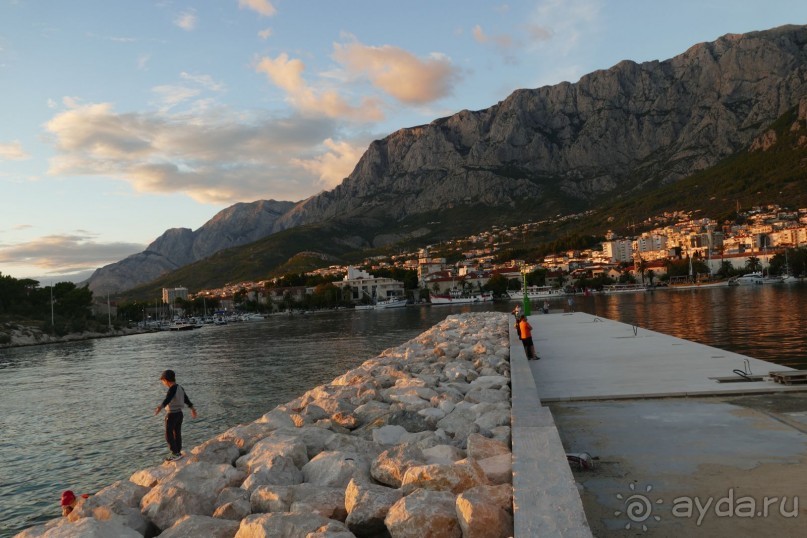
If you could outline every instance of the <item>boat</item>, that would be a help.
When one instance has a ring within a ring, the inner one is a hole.
[[[762,285],[764,282],[763,276],[761,272],[752,272],[736,277],[729,281],[729,285],[738,285],[742,286],[751,285]]]
[[[564,290],[560,288],[554,288],[550,286],[527,286],[527,298],[531,300],[536,299],[544,299],[566,295],[565,294]],[[510,300],[522,300],[524,296],[524,290],[523,288],[519,290],[508,290],[508,293]]]
[[[648,291],[647,285],[642,284],[615,284],[603,286],[602,293],[607,294],[625,293],[644,292]]]
[[[489,302],[493,300],[493,296],[492,292],[471,292],[465,291],[454,288],[443,294],[430,294],[430,301],[432,305],[466,304],[471,303]]]
[[[375,309],[381,309],[394,308],[405,307],[407,304],[407,299],[404,297],[389,297],[389,298],[377,300],[375,304]]]
[[[355,310],[373,310],[376,306],[372,304],[358,304],[356,305],[355,306]]]
[[[708,288],[725,287],[729,285],[730,281],[728,280],[707,280],[692,282],[690,278],[686,277],[671,277],[666,286],[659,286],[654,289],[682,290]]]
[[[261,314],[257,313],[251,313],[247,314],[243,314],[239,317],[241,321],[264,321],[265,317]]]

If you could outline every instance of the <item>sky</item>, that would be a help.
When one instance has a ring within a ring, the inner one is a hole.
[[[267,199],[298,201],[334,187],[349,175],[372,140],[461,111],[485,109],[506,98],[513,90],[577,81],[585,74],[627,61],[667,60],[696,44],[726,35],[807,22],[807,2],[801,0],[766,2],[739,0],[557,0],[490,2],[463,0],[392,2],[380,0],[0,0],[0,275],[36,279],[44,286],[57,282],[85,280],[95,269],[142,251],[168,228],[197,229],[230,204]]]

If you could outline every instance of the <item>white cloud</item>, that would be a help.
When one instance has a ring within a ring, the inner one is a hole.
[[[256,12],[262,16],[271,16],[275,14],[276,10],[272,3],[267,0],[239,0],[239,8],[246,8]]]
[[[327,149],[326,153],[310,159],[295,159],[291,161],[306,170],[310,171],[318,176],[323,190],[329,190],[340,184],[353,170],[366,149],[368,144],[364,142],[352,143],[344,141],[336,142],[329,138],[322,142]]]
[[[501,49],[511,49],[514,45],[514,40],[512,36],[505,34],[494,35],[492,36],[486,34],[480,25],[476,25],[472,30],[472,35],[477,42],[483,44],[491,44]]]
[[[320,170],[302,166],[300,160],[309,161],[317,159],[310,149],[333,137],[335,124],[329,119],[304,116],[275,117],[263,112],[236,113],[228,109],[212,106],[202,112],[166,113],[117,113],[110,103],[95,103],[72,108],[55,115],[45,126],[55,142],[57,154],[50,162],[49,174],[62,176],[79,175],[101,175],[129,182],[136,191],[155,193],[182,193],[202,203],[228,204],[264,198],[299,200],[320,190],[325,166]],[[338,142],[328,150],[338,147]]]
[[[97,243],[93,235],[83,231],[78,231],[72,234],[54,235],[37,238],[29,242],[17,244],[0,244],[0,261],[9,271],[42,281],[45,279],[54,281],[69,280],[75,281],[86,278],[93,269],[121,260],[132,254],[143,251],[147,245],[132,243]],[[30,276],[36,273],[44,275],[40,277]]]
[[[197,18],[195,9],[189,9],[179,14],[174,20],[174,24],[180,28],[187,31],[191,31],[195,29],[197,22]]]
[[[185,72],[181,72],[180,77],[185,80],[193,82],[209,90],[219,92],[223,91],[226,89],[224,84],[216,81],[209,75],[196,75]]]
[[[144,70],[146,69],[151,57],[149,54],[142,54],[138,57],[137,62],[137,68],[140,70]]]
[[[460,78],[459,71],[446,56],[439,54],[432,54],[429,58],[421,59],[402,49],[388,45],[377,47],[364,45],[356,41],[345,44],[335,44],[334,57],[351,76],[366,76],[372,85],[401,102],[408,104],[425,104],[450,95],[453,90],[453,86]]]
[[[9,143],[0,143],[0,161],[21,160],[25,160],[30,158],[30,156],[23,148],[21,143],[15,140]]]
[[[274,84],[285,91],[287,95],[287,101],[296,109],[305,115],[320,116],[337,119],[344,119],[363,122],[376,121],[383,119],[380,103],[377,99],[370,97],[363,98],[359,105],[351,105],[334,89],[317,90],[307,84],[302,75],[305,69],[304,63],[298,59],[291,59],[284,53],[275,58],[265,57],[260,60],[256,66],[256,71],[266,74]]]
[[[267,28],[258,32],[258,36],[262,39],[265,40],[272,36],[273,32],[271,28]]]

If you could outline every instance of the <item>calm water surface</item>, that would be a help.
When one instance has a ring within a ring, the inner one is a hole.
[[[167,451],[162,435],[162,418],[151,414],[166,392],[158,380],[161,370],[172,367],[201,414],[197,421],[187,417],[182,431],[186,450],[235,425],[254,420],[278,404],[289,401],[310,388],[326,382],[392,346],[400,345],[453,313],[474,310],[510,311],[515,302],[473,307],[413,307],[381,311],[342,311],[290,318],[281,315],[262,322],[250,322],[177,333],[157,333],[55,345],[0,350],[0,536],[11,536],[24,528],[58,516],[58,498],[63,489],[91,493],[142,468],[158,464]],[[807,369],[807,284],[722,289],[674,291],[575,298],[575,309],[782,364]],[[551,303],[554,312],[568,308],[564,299]]]

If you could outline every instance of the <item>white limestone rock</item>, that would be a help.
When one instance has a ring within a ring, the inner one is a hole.
[[[345,508],[345,487],[330,487],[305,483],[290,487],[291,499],[288,511],[292,513],[315,514],[331,519],[344,522],[347,516],[347,512]]]
[[[269,423],[252,422],[247,424],[242,424],[229,429],[214,439],[225,441],[232,441],[239,449],[243,453],[249,452],[255,444],[262,439],[270,435],[276,428],[275,424]]]
[[[135,530],[125,526],[116,520],[107,520],[103,521],[90,517],[81,518],[74,522],[66,522],[63,524],[55,525],[42,534],[42,538],[142,538],[141,534]]]
[[[398,445],[387,450],[378,455],[373,461],[370,468],[371,476],[380,483],[388,485],[397,488],[401,486],[402,480],[406,470],[410,467],[420,465],[424,462],[424,456],[421,450],[416,447],[409,445]]]
[[[401,485],[402,490],[405,496],[417,489],[421,488],[430,490],[447,491],[457,494],[476,486],[490,484],[483,470],[475,460],[464,460],[450,465],[442,464],[432,464],[409,467],[404,474]]]
[[[173,474],[176,470],[175,466],[163,464],[158,466],[143,469],[132,474],[129,479],[132,483],[148,488],[152,488],[167,477]]]
[[[255,488],[250,497],[251,510],[253,514],[275,512],[288,512],[293,498],[293,490],[292,486],[269,485],[263,485]]]
[[[181,538],[194,537],[217,538],[232,538],[236,533],[240,525],[240,521],[233,521],[229,520],[197,515],[190,515],[181,519],[172,527],[162,532],[159,536],[162,538]]]
[[[436,538],[461,538],[462,532],[456,515],[455,496],[449,491],[434,491],[423,489],[419,489],[400,499],[390,508],[385,519],[385,524],[392,538],[422,538],[428,536]]]
[[[512,454],[507,453],[478,460],[477,462],[482,469],[490,484],[498,485],[503,484],[512,484]]]
[[[363,456],[352,452],[330,451],[324,451],[317,455],[302,468],[304,482],[323,486],[344,488],[354,478],[366,481],[370,479],[370,462]]]
[[[235,538],[306,538],[310,533],[325,532],[349,532],[347,528],[343,523],[325,518],[316,514],[290,513],[268,513],[266,514],[254,514],[242,520]]]
[[[344,503],[348,514],[345,522],[348,528],[357,536],[375,536],[385,531],[384,521],[391,506],[401,499],[402,493],[399,489],[395,489],[373,484],[368,482],[360,482],[352,479],[345,490]]]
[[[279,456],[289,458],[293,461],[294,465],[300,468],[308,462],[308,455],[306,446],[297,436],[282,435],[273,435],[265,438],[257,442],[248,453],[241,457],[236,462],[236,467],[244,470],[248,473],[252,473],[259,467],[265,467]]]
[[[467,440],[467,454],[469,458],[479,460],[503,454],[511,454],[509,446],[501,441],[483,436],[479,434],[471,434]]]
[[[264,485],[291,485],[298,484],[303,482],[303,474],[297,467],[291,457],[275,455],[268,460],[264,460],[262,465],[254,469],[247,477],[242,484],[241,487],[251,493],[259,486]]]
[[[468,490],[462,493],[457,497],[455,505],[457,518],[462,531],[463,538],[506,538],[513,535],[512,496],[512,487],[506,486],[479,486]]]
[[[188,515],[200,515],[211,516],[214,508],[215,495],[202,494],[166,484],[161,484],[156,486],[141,499],[141,512],[159,528],[164,530],[170,528],[179,520]]]
[[[200,461],[217,464],[233,465],[240,456],[240,450],[232,440],[211,439],[193,448],[191,451],[190,462]]]
[[[393,425],[385,425],[372,431],[373,442],[378,444],[387,446],[399,444],[404,436],[409,433],[406,429],[401,426]]]
[[[466,458],[466,452],[452,445],[444,444],[439,444],[429,448],[423,449],[422,452],[424,456],[426,464],[452,464],[458,461]]]

